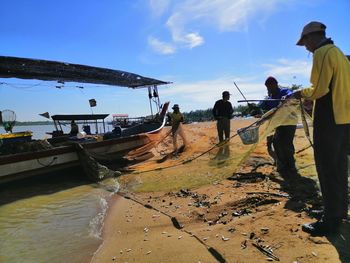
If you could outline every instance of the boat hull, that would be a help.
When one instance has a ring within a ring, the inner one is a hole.
[[[127,160],[138,161],[143,161],[145,158],[153,156],[147,151],[153,146],[164,126],[166,121],[166,113],[170,102],[165,102],[159,115],[161,121],[150,123],[144,123],[126,130],[122,137],[97,141],[86,141],[80,143],[89,155],[99,162],[121,162],[121,158],[129,153],[131,154]],[[62,170],[75,167],[79,167],[81,164],[76,143],[72,142],[70,145],[63,146],[59,146],[49,149],[25,152],[16,154],[0,155],[0,183],[11,181],[23,178]]]
[[[32,132],[28,131],[24,131],[26,132],[17,132],[5,134],[0,134],[0,145],[3,144],[7,144],[17,142],[26,142],[31,141],[32,137]]]
[[[21,178],[44,174],[57,171],[75,167],[80,165],[78,154],[74,145],[70,145],[68,146],[61,146],[50,149],[33,152],[29,152],[0,156],[0,183],[16,180]],[[89,154],[97,159],[100,157],[108,157],[109,160],[121,158],[126,153],[151,142],[150,137],[145,134],[139,134],[124,138],[119,138],[96,142],[90,142],[82,144]]]

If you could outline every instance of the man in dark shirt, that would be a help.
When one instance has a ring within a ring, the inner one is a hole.
[[[76,136],[78,134],[79,130],[78,125],[76,124],[74,120],[72,120],[71,123],[71,127],[70,136]]]
[[[229,140],[230,136],[230,120],[232,116],[233,110],[232,105],[229,101],[230,97],[230,93],[228,91],[224,91],[222,94],[222,99],[216,101],[212,112],[213,112],[214,117],[217,121],[217,128],[219,140],[219,142],[223,142],[225,140]],[[225,139],[224,137],[225,134]]]

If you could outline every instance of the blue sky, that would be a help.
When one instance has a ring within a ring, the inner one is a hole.
[[[182,111],[211,108],[223,90],[228,90],[234,95],[230,98],[234,106],[242,98],[233,84],[234,80],[248,99],[256,99],[265,96],[264,80],[271,75],[276,77],[282,85],[289,86],[295,84],[308,86],[312,57],[304,48],[295,45],[304,25],[312,20],[320,21],[327,25],[327,33],[346,54],[350,54],[350,36],[348,27],[350,23],[350,1],[346,0],[150,0],[74,0],[49,1],[45,0],[2,0],[0,4],[0,55],[52,60],[103,67],[127,71],[173,83],[159,88],[161,100],[179,104]],[[67,83],[60,89],[55,88],[57,83],[34,80],[0,79],[0,110],[11,109],[16,112],[18,120],[45,120],[37,114],[47,111],[51,114],[64,114],[91,113],[88,100],[94,97],[97,101],[97,107],[93,108],[94,113],[127,113],[131,116],[142,116],[150,113],[147,91],[108,86]],[[84,86],[83,90],[75,86]]]

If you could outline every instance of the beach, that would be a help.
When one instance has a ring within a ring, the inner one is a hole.
[[[103,229],[103,242],[92,258],[92,262],[264,262],[269,261],[292,262],[350,262],[350,222],[343,223],[340,233],[330,237],[312,237],[300,229],[302,224],[315,221],[317,217],[317,208],[321,208],[312,150],[301,128],[297,130],[294,142],[296,150],[296,163],[300,176],[295,178],[282,178],[275,170],[272,158],[268,155],[265,140],[261,140],[251,151],[241,147],[239,138],[235,137],[230,150],[230,156],[248,151],[249,155],[241,162],[233,160],[225,167],[225,160],[220,160],[219,165],[211,170],[216,172],[222,170],[229,171],[232,166],[232,173],[217,178],[208,172],[208,183],[197,180],[187,188],[175,185],[173,190],[165,185],[151,191],[141,187],[148,177],[130,174],[120,178],[121,189],[109,202],[109,207]],[[193,168],[185,165],[178,165],[180,157],[184,160],[216,144],[216,128],[214,122],[187,124],[184,128],[191,145],[178,157],[171,157],[161,163],[155,159],[133,167],[137,172],[173,164],[177,165],[175,170],[179,177]],[[231,129],[233,135],[238,128],[247,126],[253,120],[232,120]],[[198,166],[198,170],[208,167]],[[134,185],[138,179],[138,187]]]

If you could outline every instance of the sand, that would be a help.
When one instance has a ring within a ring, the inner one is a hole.
[[[319,208],[320,202],[315,181],[315,172],[311,147],[295,155],[301,177],[292,181],[283,179],[275,170],[271,158],[267,155],[266,144],[263,140],[231,178],[192,188],[158,192],[131,192],[121,178],[122,190],[112,198],[103,231],[103,243],[93,257],[92,262],[264,262],[268,261],[293,262],[350,262],[350,223],[344,223],[340,233],[331,237],[312,237],[301,230],[301,225],[315,220],[312,213],[314,209]],[[185,158],[211,146],[216,143],[216,132],[214,122],[185,125],[185,131],[193,145],[180,155]],[[298,129],[295,139],[296,152],[303,149],[308,145],[302,129]],[[250,121],[232,121],[232,130],[246,126]],[[133,168],[142,169],[156,167],[157,162],[147,162]],[[171,158],[164,163],[166,164],[179,161]],[[180,165],[177,172],[182,172]]]

